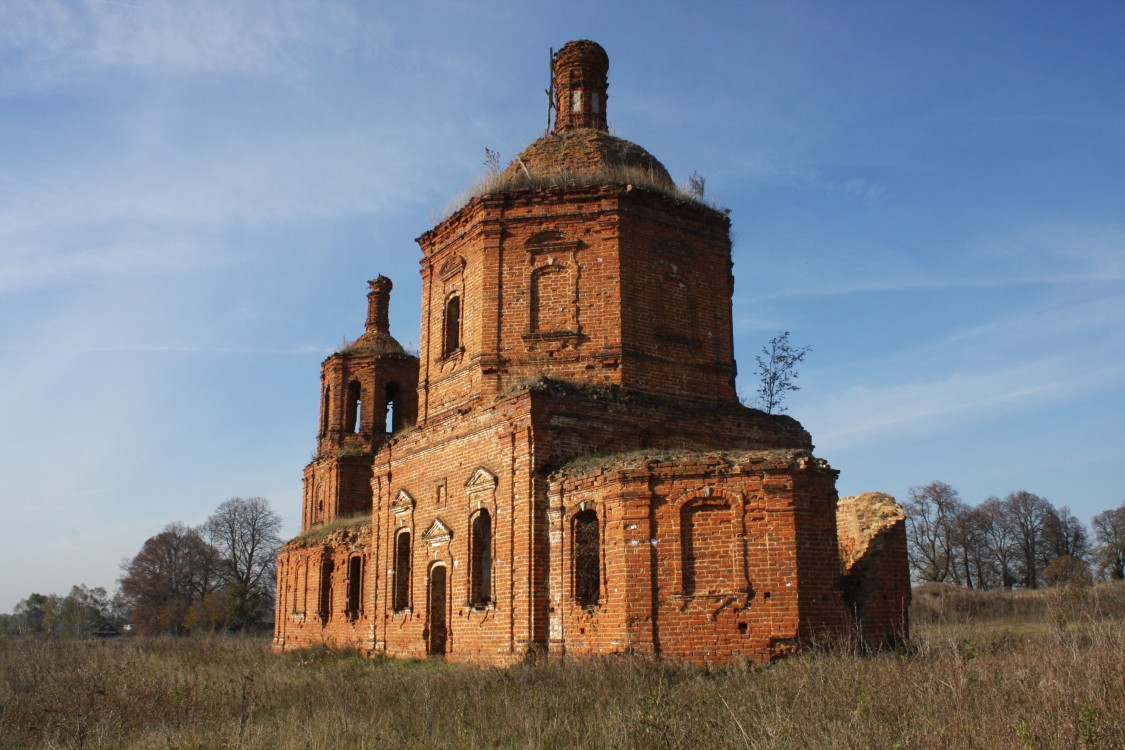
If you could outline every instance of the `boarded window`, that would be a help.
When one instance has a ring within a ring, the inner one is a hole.
[[[577,602],[584,606],[593,606],[598,603],[600,596],[600,532],[598,515],[592,508],[576,514],[573,521],[574,596]]]
[[[470,574],[471,580],[470,603],[474,606],[484,606],[491,602],[492,525],[490,515],[487,510],[481,510],[473,518],[471,526],[471,540]]]
[[[349,559],[348,572],[346,612],[353,618],[359,615],[362,607],[362,580],[363,574],[362,557],[354,556]]]
[[[333,595],[332,588],[332,581],[334,570],[334,561],[331,559],[326,559],[322,561],[321,574],[319,603],[318,607],[320,618],[327,619],[331,616]]]
[[[734,540],[734,519],[728,501],[719,498],[709,499],[700,498],[684,506],[681,512],[681,531],[683,583],[683,594],[691,596],[714,595],[731,592],[734,587],[734,577],[732,547]]]
[[[396,611],[401,611],[409,608],[410,581],[411,569],[411,536],[409,531],[401,531],[396,538],[395,553],[394,586],[392,608]]]
[[[459,296],[453,296],[446,303],[444,316],[442,356],[447,356],[457,351],[461,347],[460,336],[460,328],[461,308]]]
[[[538,333],[544,333],[573,330],[574,326],[572,320],[573,304],[569,269],[558,265],[550,265],[535,271],[532,277],[531,300],[531,331]]]
[[[360,382],[352,380],[347,387],[345,419],[345,431],[351,433],[355,433],[359,432],[362,418],[361,391]]]

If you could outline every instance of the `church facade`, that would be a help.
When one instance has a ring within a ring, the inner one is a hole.
[[[510,665],[533,655],[652,654],[699,663],[766,662],[819,637],[853,633],[876,645],[904,636],[910,593],[902,510],[891,498],[876,493],[840,500],[835,490],[836,471],[812,453],[812,439],[797,421],[741,406],[736,394],[731,300],[734,290],[728,216],[677,189],[661,163],[641,147],[609,134],[606,122],[608,57],[598,44],[581,41],[567,44],[552,58],[554,125],[456,212],[420,237],[423,298],[419,356],[406,353],[388,330],[389,279],[371,281],[365,333],[322,363],[317,453],[304,471],[302,531],[279,555],[274,649],[286,650],[324,643],[398,657],[434,656],[489,665]]]

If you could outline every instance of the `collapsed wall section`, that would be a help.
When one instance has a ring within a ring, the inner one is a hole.
[[[836,511],[839,553],[843,578],[844,603],[854,631],[867,646],[881,647],[899,644],[908,637],[908,612],[911,596],[904,509],[891,496],[881,493],[869,492],[840,499]]]

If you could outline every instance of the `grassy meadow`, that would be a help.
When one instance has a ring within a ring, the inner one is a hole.
[[[28,637],[0,639],[0,748],[291,748],[296,749],[433,747],[574,748],[1125,748],[1125,583],[1034,592],[971,592],[938,586],[916,591],[911,646],[905,653],[857,656],[844,647],[815,650],[762,669],[746,666],[704,669],[638,658],[550,661],[497,670],[430,662],[372,661],[325,649],[279,656],[269,653],[268,639],[230,636],[82,641]]]

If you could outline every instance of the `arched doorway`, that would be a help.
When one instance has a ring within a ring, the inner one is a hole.
[[[448,589],[447,582],[447,571],[444,564],[435,564],[430,568],[428,600],[429,634],[427,644],[427,653],[431,655],[442,655],[446,654],[447,632]]]

